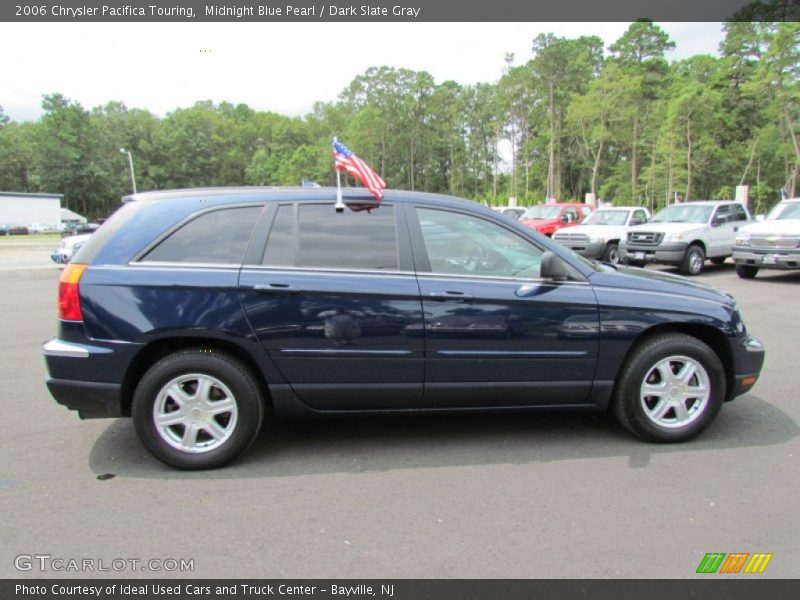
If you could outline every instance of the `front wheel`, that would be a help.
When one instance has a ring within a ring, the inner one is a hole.
[[[133,398],[132,412],[136,431],[145,447],[159,460],[174,467],[193,470],[219,467],[232,460],[247,449],[257,437],[263,418],[264,408],[263,394],[252,373],[234,357],[214,350],[198,348],[177,352],[161,360],[148,370],[138,385]]]
[[[698,245],[691,245],[687,250],[679,270],[684,274],[689,275],[699,275],[703,270],[705,262],[705,254],[702,247]]]
[[[656,442],[682,442],[695,436],[709,426],[721,408],[726,392],[725,371],[716,353],[702,341],[684,334],[671,333],[657,336],[644,342],[636,348],[626,362],[617,381],[613,405],[615,415],[621,424],[645,440]]]
[[[754,266],[745,265],[741,264],[737,264],[735,268],[736,273],[740,278],[745,279],[754,279],[758,272],[759,268]]]
[[[614,265],[618,264],[620,259],[619,252],[618,244],[614,242],[609,242],[606,247],[602,259],[603,261]]]

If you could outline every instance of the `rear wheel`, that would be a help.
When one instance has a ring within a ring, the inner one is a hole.
[[[226,354],[207,349],[190,349],[167,356],[148,370],[137,387],[133,400],[132,412],[137,433],[145,446],[156,458],[174,467],[185,469],[205,469],[218,467],[232,460],[247,449],[257,437],[263,419],[264,407],[263,394],[252,373],[236,359]]]
[[[635,434],[649,441],[660,442],[680,442],[690,439],[708,427],[721,408],[726,393],[726,382],[724,369],[716,353],[705,343],[693,337],[682,334],[672,333],[653,337],[636,348],[626,362],[617,381],[613,409],[618,421]]]
[[[735,268],[737,274],[740,278],[745,279],[751,279],[755,278],[757,274],[759,269],[758,267],[740,264],[737,264]]]
[[[609,242],[606,247],[602,259],[604,261],[613,264],[618,264],[620,258],[619,253],[618,244],[615,242]]]
[[[680,271],[684,274],[693,276],[701,273],[704,267],[705,261],[705,254],[701,246],[694,244],[687,249],[680,267]]]

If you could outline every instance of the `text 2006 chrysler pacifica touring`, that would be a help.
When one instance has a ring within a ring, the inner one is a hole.
[[[625,427],[648,441],[686,441],[709,425],[724,403],[752,388],[765,359],[762,344],[748,333],[734,299],[722,291],[672,275],[587,261],[520,225],[474,203],[448,197],[388,190],[379,204],[363,190],[344,190],[346,211],[334,210],[335,190],[234,188],[149,192],[128,197],[123,207],[86,243],[63,272],[60,282],[58,336],[44,345],[49,389],[56,400],[86,418],[132,416],[141,441],[159,459],[178,468],[199,469],[223,465],[244,451],[255,440],[264,416],[297,417],[343,414],[562,409],[612,410]]]

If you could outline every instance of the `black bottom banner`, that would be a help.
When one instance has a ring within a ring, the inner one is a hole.
[[[670,580],[434,580],[397,579],[393,580],[226,580],[222,579],[172,580],[114,580],[110,579],[40,580],[0,580],[0,597],[4,600],[94,600],[167,599],[177,600],[218,599],[256,600],[273,599],[293,600],[313,598],[319,600],[369,600],[375,598],[386,600],[467,600],[471,599],[516,600],[552,599],[557,600],[684,600],[694,599],[759,600],[765,598],[800,598],[800,580],[764,580],[718,577],[714,579]]]

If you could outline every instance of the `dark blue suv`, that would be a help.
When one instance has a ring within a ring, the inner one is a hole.
[[[141,441],[158,458],[175,467],[195,469],[219,466],[243,452],[255,440],[265,414],[288,417],[353,414],[569,409],[601,411],[610,407],[624,426],[647,441],[686,441],[709,425],[724,402],[751,389],[761,371],[764,347],[748,333],[734,299],[719,290],[673,275],[588,261],[495,212],[463,199],[389,190],[379,204],[364,190],[344,190],[345,210],[334,208],[335,190],[236,188],[148,192],[125,198],[125,205],[83,246],[60,277],[58,336],[44,345],[50,393],[84,418],[132,416]]]

